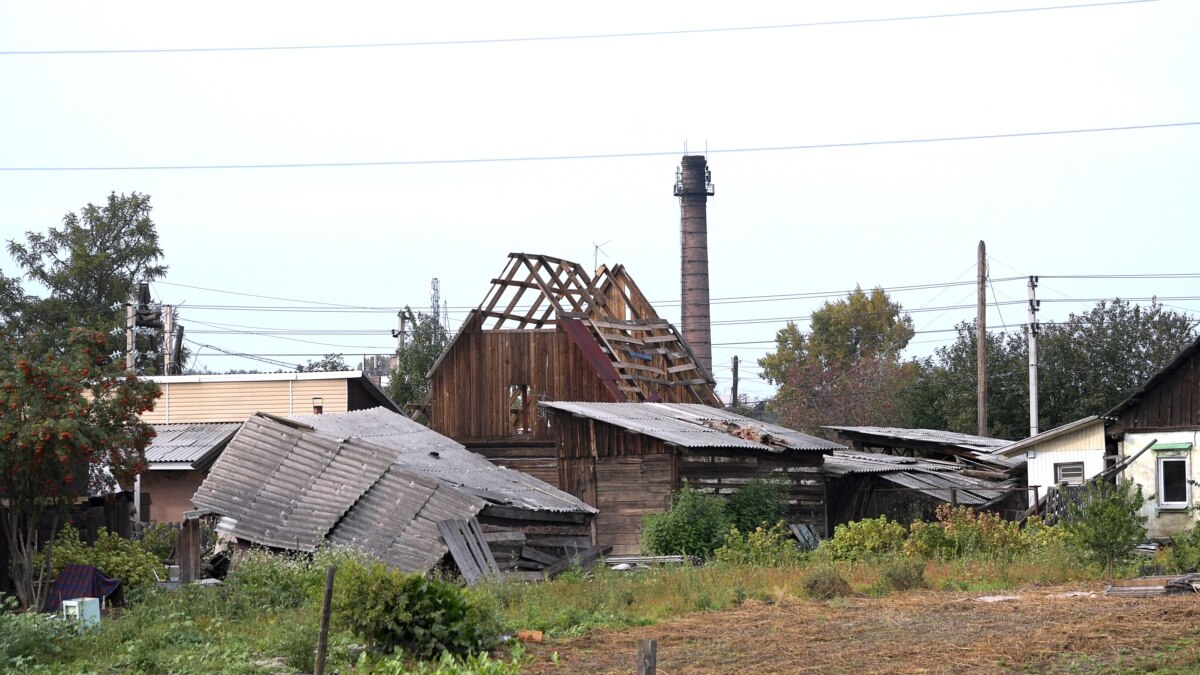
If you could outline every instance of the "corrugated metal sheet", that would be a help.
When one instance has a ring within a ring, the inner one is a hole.
[[[949,471],[959,471],[961,467],[951,462],[851,451],[843,451],[839,450],[824,459],[823,467],[826,473],[837,476],[858,473],[877,473],[912,470],[944,472]]]
[[[598,403],[576,402],[540,402],[539,405],[607,423],[687,448],[742,448],[773,452],[780,452],[783,448],[735,436],[710,426],[706,426],[704,422],[733,422],[741,426],[754,428],[769,434],[788,449],[808,451],[830,451],[844,446],[792,430],[704,405],[672,403]]]
[[[1007,440],[977,436],[946,431],[927,429],[911,429],[888,427],[858,426],[825,426],[824,428],[855,433],[900,441],[913,441],[946,445],[971,450],[987,451],[1004,447],[1012,443]]]
[[[438,562],[448,550],[438,534],[437,521],[470,518],[485,505],[483,500],[447,487],[440,481],[406,471],[393,464],[335,527],[329,538],[332,543],[355,546],[402,572],[425,571]]]
[[[209,454],[217,451],[227,443],[241,427],[241,423],[192,423],[190,424],[164,424],[154,425],[155,436],[145,451],[145,455],[147,463],[178,463],[190,465],[206,458]]]
[[[198,508],[211,510],[236,521],[229,533],[260,545],[306,551],[314,550],[351,506],[378,480],[391,464],[391,452],[365,442],[304,430],[264,416],[256,415],[247,420],[217,462],[193,499]]]
[[[595,509],[573,496],[529,475],[494,464],[481,455],[472,452],[451,439],[405,417],[380,408],[336,414],[291,416],[293,420],[341,437],[354,437],[392,451],[395,464],[404,470],[426,476],[463,490],[490,503],[538,511],[596,513]]]
[[[940,500],[948,502],[952,501],[951,489],[956,491],[952,498],[962,505],[975,506],[983,505],[1008,494],[1003,489],[1017,486],[1019,480],[1015,479],[998,482],[993,482],[966,476],[959,472],[962,467],[950,462],[849,451],[837,451],[824,459],[824,470],[829,476],[840,477],[852,474],[874,474],[899,486],[916,490]]]

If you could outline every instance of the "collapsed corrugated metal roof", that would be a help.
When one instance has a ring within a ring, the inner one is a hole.
[[[964,449],[985,451],[1010,445],[1011,441],[947,431],[928,429],[913,429],[889,427],[859,426],[830,426],[826,428],[899,441],[913,441],[958,447]]]
[[[1007,495],[1006,489],[1018,487],[1021,480],[990,481],[965,475],[961,472],[962,467],[952,462],[840,450],[824,458],[824,470],[826,474],[838,478],[855,474],[872,474],[902,487],[913,489],[939,500],[973,506],[986,505]]]
[[[389,410],[380,409],[286,419],[260,413],[250,417],[229,444],[192,500],[199,509],[222,515],[221,531],[259,545],[311,552],[324,541],[352,545],[402,571],[424,571],[448,552],[436,525],[443,520],[468,520],[490,504],[532,511],[595,513],[595,508],[535,478],[494,465],[451,440]]]
[[[673,403],[600,403],[578,402],[540,402],[539,405],[614,425],[686,448],[740,448],[778,452],[785,450],[818,451],[830,451],[845,447],[830,441],[705,405]],[[744,437],[735,435],[728,430],[735,427],[752,432]],[[755,441],[751,438],[761,438],[770,442]]]
[[[539,511],[576,512],[596,513],[595,509],[573,496],[527,474],[493,464],[481,455],[470,451],[460,444],[408,418],[380,408],[343,413],[292,416],[291,419],[321,431],[344,437],[353,437],[393,451],[395,464],[407,471],[430,477],[484,499],[489,503]]]
[[[145,451],[145,459],[151,469],[204,469],[226,445],[241,427],[241,423],[191,423],[189,424],[165,424],[153,425],[156,434]]]

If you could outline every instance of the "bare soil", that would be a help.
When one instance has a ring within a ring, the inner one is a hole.
[[[982,602],[990,593],[915,591],[874,598],[856,597],[820,602],[784,597],[774,601],[751,600],[729,611],[693,613],[654,626],[595,631],[578,638],[553,639],[526,646],[533,659],[527,670],[534,673],[633,673],[638,640],[657,639],[658,672],[668,675],[687,673],[870,673],[1143,672],[1200,673],[1200,595],[1142,598],[1105,598],[1097,587],[1033,588],[1007,594],[1017,599]]]

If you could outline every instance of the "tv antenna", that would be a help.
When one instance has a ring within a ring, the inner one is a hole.
[[[607,252],[602,249],[603,246],[611,243],[611,240],[598,244],[593,241],[594,251],[594,263],[593,268],[594,270],[598,269],[598,257],[599,253],[605,253],[607,259],[608,255]]]

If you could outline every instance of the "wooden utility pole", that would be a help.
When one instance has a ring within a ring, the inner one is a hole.
[[[979,436],[987,436],[987,395],[986,342],[987,335],[986,328],[986,288],[987,272],[986,249],[985,242],[981,240],[978,246],[978,285],[977,326],[977,376],[978,380],[977,393],[978,421],[977,427]]]
[[[739,376],[739,358],[736,354],[732,359],[732,368],[731,407],[736,407],[739,402],[738,396]]]
[[[1028,350],[1029,372],[1029,402],[1030,436],[1038,435],[1039,431],[1038,376],[1038,366],[1037,337],[1040,331],[1040,325],[1037,320],[1037,313],[1040,307],[1040,302],[1036,297],[1036,290],[1038,283],[1038,277],[1030,275],[1028,286]]]

